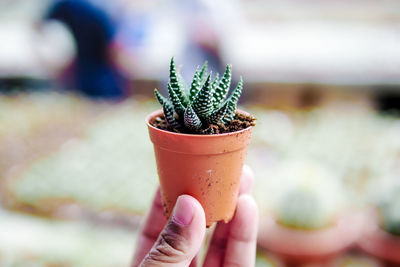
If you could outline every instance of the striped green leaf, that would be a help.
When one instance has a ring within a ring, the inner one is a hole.
[[[218,124],[225,115],[228,109],[228,102],[224,102],[226,103],[212,113],[208,118],[207,116],[207,123],[212,124]]]
[[[200,91],[201,87],[201,80],[199,72],[199,70],[196,70],[196,71],[193,78],[191,85],[189,97],[189,101],[192,102],[199,91]]]
[[[242,92],[243,86],[243,81],[241,76],[240,79],[236,87],[231,95],[227,100],[228,108],[226,113],[222,121],[225,124],[230,122],[235,116],[236,111],[237,107],[237,103]]]
[[[172,88],[175,93],[179,98],[180,102],[186,107],[188,103],[188,100],[185,91],[184,87],[181,82],[175,66],[174,60],[173,56],[171,59],[170,66],[170,77],[169,84],[170,82]]]
[[[185,111],[184,116],[184,123],[185,127],[191,131],[196,132],[200,130],[202,126],[202,123],[200,119],[190,104]]]
[[[215,108],[219,107],[226,97],[229,90],[230,85],[231,81],[231,66],[227,64],[225,72],[218,85],[215,90],[214,95],[214,108]]]
[[[174,107],[175,111],[179,116],[183,116],[185,109],[185,108],[181,102],[179,97],[177,96],[175,92],[172,88],[171,84],[168,84],[168,93],[169,91],[170,100],[172,103]]]
[[[199,117],[206,117],[213,112],[213,94],[211,80],[211,74],[209,74],[206,81],[201,89],[196,96],[193,102],[193,108]]]

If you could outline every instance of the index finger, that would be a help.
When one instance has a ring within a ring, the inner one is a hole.
[[[244,165],[243,167],[240,184],[239,195],[244,194],[251,194],[252,192],[254,181],[254,174],[252,170],[248,165]]]
[[[204,267],[218,266],[222,266],[224,260],[227,247],[228,239],[232,221],[228,223],[218,222],[218,223],[213,234],[204,263]],[[253,186],[254,180],[254,176],[253,172],[249,166],[245,165],[243,168],[240,184],[239,195],[247,194],[251,194]]]

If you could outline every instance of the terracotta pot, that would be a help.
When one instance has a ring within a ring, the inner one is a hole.
[[[148,122],[163,113],[161,109],[150,114],[146,119],[151,141],[153,142],[165,213],[169,217],[179,195],[186,194],[195,197],[201,204],[205,211],[207,227],[216,222],[222,220],[226,222],[230,221],[234,213],[236,206],[241,174],[246,152],[246,148],[251,138],[252,127],[236,132],[214,135],[183,134],[162,130],[154,127]]]
[[[364,223],[364,215],[361,213],[343,215],[339,221],[334,225],[326,228],[314,230],[307,230],[295,229],[279,225],[273,217],[265,217],[261,219],[259,233],[258,242],[259,246],[272,252],[279,256],[286,262],[294,265],[314,262],[325,262],[330,260],[337,256],[346,249],[352,246],[358,239],[361,235]]]
[[[396,236],[386,232],[387,231],[382,230],[379,224],[379,217],[377,211],[373,210],[369,212],[369,219],[364,231],[363,236],[358,243],[360,248],[367,253],[381,260],[385,261],[388,266],[400,266],[400,236]]]

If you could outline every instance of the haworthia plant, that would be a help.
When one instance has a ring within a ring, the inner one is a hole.
[[[234,119],[236,111],[236,107],[243,88],[242,77],[231,94],[228,98],[228,94],[231,82],[231,66],[227,65],[224,74],[220,79],[218,72],[213,79],[211,71],[207,76],[207,69],[208,65],[206,61],[201,69],[197,68],[189,88],[186,88],[186,84],[177,71],[173,57],[170,64],[170,77],[168,85],[168,91],[169,97],[167,98],[161,95],[156,88],[155,93],[158,102],[162,105],[166,121],[171,129],[181,130],[191,133],[200,133],[212,124],[222,124],[226,125]]]

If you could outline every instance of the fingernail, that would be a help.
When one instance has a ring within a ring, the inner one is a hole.
[[[194,208],[188,196],[179,196],[177,200],[174,210],[173,209],[172,220],[176,223],[177,223],[181,225],[188,226],[192,221],[194,214]]]

